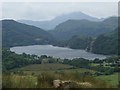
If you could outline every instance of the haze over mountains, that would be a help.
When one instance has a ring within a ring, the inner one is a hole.
[[[50,30],[55,28],[57,24],[58,25],[61,23],[66,21],[70,19],[76,20],[80,20],[84,19],[92,21],[100,21],[100,19],[90,16],[81,12],[75,12],[71,13],[58,16],[51,20],[47,21],[41,21],[37,20],[39,21],[25,20],[19,20],[17,21],[23,23],[36,26],[41,28],[45,30]]]

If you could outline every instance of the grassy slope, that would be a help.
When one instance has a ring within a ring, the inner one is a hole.
[[[53,63],[55,64],[51,63],[53,64],[35,64],[26,66],[21,68],[15,69],[16,70],[20,70],[29,75],[33,73],[37,75],[41,74],[42,73],[47,73],[52,74],[57,71],[58,72],[71,73],[80,72],[78,73],[89,72],[95,72],[95,71],[87,69],[81,68],[76,69],[72,69],[72,66],[64,64]],[[114,86],[118,85],[118,74],[117,73],[112,75],[106,75],[108,76],[104,75],[95,77],[96,79],[105,81],[110,84]]]
[[[14,70],[19,70],[23,71],[28,74],[35,73],[35,74],[39,74],[43,72],[50,72],[48,73],[58,71],[59,72],[60,71],[69,73],[74,72],[80,72],[80,73],[88,71],[86,72],[95,72],[95,71],[87,69],[81,68],[76,69],[72,69],[73,66],[68,65],[64,64],[53,63],[55,64],[51,63],[53,64],[38,64],[30,65],[20,68]]]
[[[22,70],[24,70],[27,71],[25,70],[30,71],[40,71],[49,70],[53,70],[66,69],[72,68],[72,66],[63,64],[59,64],[58,63],[54,64],[39,64],[29,65],[22,68],[20,69]]]
[[[108,83],[115,86],[118,85],[118,73],[116,73],[111,75],[107,75],[97,76],[96,78],[107,82]]]
[[[37,77],[29,75],[25,76],[23,75],[4,75],[2,79],[3,80],[2,84],[3,82],[3,89],[4,87],[15,88],[35,88],[35,84],[37,81]]]
[[[87,76],[83,78],[84,77],[80,76],[80,73],[76,72],[72,72],[68,74],[69,73],[61,72],[63,73],[59,72],[61,73],[55,72],[44,72],[46,73],[42,73],[38,75],[20,75],[16,74],[6,75],[3,76],[3,87],[20,88],[44,88],[53,87],[53,80],[55,80],[59,79],[65,81],[67,80],[68,82],[69,80],[78,83],[76,82],[81,83],[83,83],[83,79],[86,82],[90,83],[91,85],[92,83],[92,88],[110,88],[111,86],[107,84],[100,80],[97,80],[92,77]],[[89,87],[85,85],[81,85],[78,87],[83,88],[88,88],[86,87],[90,88]],[[72,84],[76,86],[72,86],[73,88],[77,86],[76,85],[74,82],[74,84]]]

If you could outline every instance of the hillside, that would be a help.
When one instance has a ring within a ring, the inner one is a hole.
[[[74,36],[68,40],[62,41],[60,41],[54,44],[56,46],[64,47],[68,47],[74,49],[83,49],[88,51],[89,52],[95,53],[98,54],[103,54],[108,55],[117,54],[119,53],[120,55],[120,51],[118,50],[118,46],[119,44],[118,43],[119,39],[118,41],[118,36],[120,33],[118,35],[118,29],[116,29],[112,31],[104,34],[102,34],[95,38],[89,37],[85,36],[87,37]]]
[[[75,36],[72,37],[68,40],[63,41],[59,41],[53,44],[54,46],[67,47],[74,49],[86,49],[88,47],[89,48],[91,43],[93,39],[90,37],[85,36],[87,37],[83,37],[75,35]]]
[[[92,51],[93,53],[102,54],[118,54],[118,36],[120,33],[118,35],[118,30],[120,30],[120,29],[117,29],[113,31],[99,36],[99,38],[98,36],[93,44]]]
[[[3,47],[8,47],[22,45],[38,44],[47,44],[53,42],[53,38],[52,35],[51,35],[47,32],[42,29],[39,28],[34,26],[24,24],[16,22],[17,21],[11,20],[4,20],[0,21],[2,22],[2,33]]]
[[[42,28],[46,30],[50,30],[55,28],[56,26],[57,25],[66,21],[70,19],[80,20],[85,19],[92,21],[98,21],[100,20],[96,18],[85,14],[81,12],[72,12],[74,13],[70,13],[58,16],[51,20],[45,21],[39,21],[25,20],[18,20],[18,22],[26,23],[27,24],[36,26],[40,28]]]
[[[69,20],[62,23],[58,25],[57,25],[55,29],[50,31],[51,34],[58,40],[67,40],[71,38],[71,37],[75,35],[84,36],[90,36],[94,37],[95,35],[95,37],[100,35],[101,34],[102,34],[112,31],[116,28],[117,28],[117,26],[118,22],[117,17],[110,17],[112,18],[108,18],[103,21],[99,22],[84,20]]]

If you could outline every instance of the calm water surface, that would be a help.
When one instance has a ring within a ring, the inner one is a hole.
[[[58,47],[50,45],[32,45],[30,46],[19,46],[10,48],[10,50],[18,54],[26,53],[29,54],[34,54],[39,56],[43,55],[52,56],[59,58],[65,58],[69,59],[76,58],[76,57],[90,59],[92,60],[96,58],[102,59],[107,57],[104,55],[95,54],[87,52],[84,50],[73,49],[62,47]]]

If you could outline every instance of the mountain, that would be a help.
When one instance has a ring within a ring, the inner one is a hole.
[[[120,33],[118,35],[118,30],[120,31],[120,27],[119,29],[117,27],[117,29],[111,32],[104,34],[101,35],[97,37],[93,44],[92,48],[92,52],[94,53],[101,54],[107,54],[105,55],[114,54],[118,54],[118,51],[120,53],[118,50],[118,40],[119,42],[118,37],[120,34]]]
[[[18,20],[18,22],[25,23],[26,24],[33,25],[46,30],[51,30],[55,28],[55,26],[70,19],[79,20],[86,19],[87,20],[94,21],[98,21],[100,20],[96,18],[88,15],[81,12],[74,12],[72,13],[61,15],[51,20],[47,21],[39,21],[25,20]]]
[[[21,45],[25,45],[36,44],[47,44],[53,42],[53,38],[52,35],[42,29],[39,28],[34,26],[28,25],[14,21],[15,20],[3,20],[1,21],[0,21],[2,24],[2,39],[3,43],[2,43],[4,47],[9,47]]]
[[[114,30],[110,32],[103,34],[97,37],[94,42],[92,48],[92,52],[95,53],[100,54],[104,54],[108,55],[111,54],[115,54],[120,55],[120,50],[119,52],[120,44],[119,46],[120,37],[119,39],[120,33],[120,26],[119,22],[120,23],[118,18],[118,24],[117,22],[118,27]],[[116,26],[114,22],[113,24],[112,21],[115,21],[115,18],[110,18],[112,19],[107,19],[103,22],[106,23],[107,23],[108,26],[112,24],[114,26]]]
[[[83,37],[75,35],[76,36],[74,36],[68,40],[63,41],[59,41],[55,43],[54,42],[54,46],[67,47],[74,49],[85,49],[89,47],[93,39],[90,37]]]
[[[96,37],[100,35],[101,34],[102,34],[112,31],[116,28],[117,28],[118,24],[117,26],[118,22],[118,18],[116,17],[111,17],[104,20],[99,22],[86,20],[85,19],[83,20],[69,20],[62,23],[56,26],[54,30],[48,31],[58,40],[67,40],[71,38],[71,37],[75,35],[84,36],[93,36],[91,37],[95,36]]]

